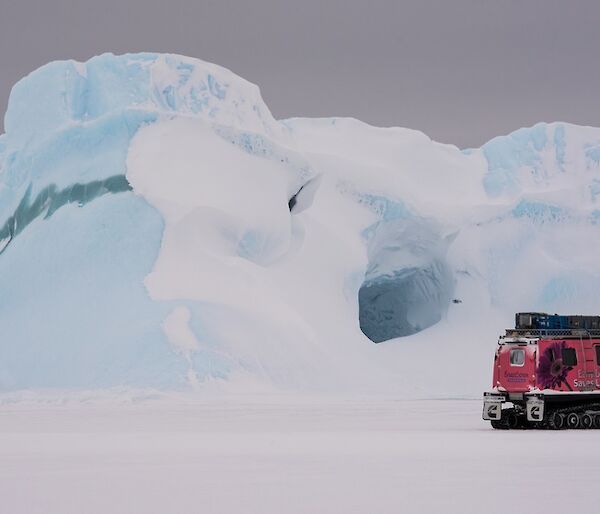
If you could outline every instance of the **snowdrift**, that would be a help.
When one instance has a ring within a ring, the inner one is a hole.
[[[600,129],[546,122],[492,140],[479,149],[464,150],[431,141],[426,135],[410,129],[373,127],[349,118],[274,120],[255,85],[214,64],[175,55],[141,54],[118,56],[106,54],[86,62],[51,62],[17,83],[11,94],[0,146],[0,390],[115,387],[182,389],[199,388],[381,391],[419,395],[477,395],[490,381],[492,348],[500,331],[510,324],[516,310],[599,314],[600,267],[596,256],[600,246]]]

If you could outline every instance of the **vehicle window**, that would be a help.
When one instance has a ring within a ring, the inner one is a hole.
[[[563,365],[568,366],[576,366],[577,364],[577,359],[576,350],[573,348],[563,348],[562,351],[562,357]]]
[[[522,366],[524,365],[525,355],[525,351],[522,349],[512,349],[510,353],[510,364],[513,366]]]
[[[595,346],[596,356],[596,361],[599,366],[600,364],[600,346]]]

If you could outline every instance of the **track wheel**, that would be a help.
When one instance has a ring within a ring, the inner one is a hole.
[[[491,420],[491,424],[492,428],[497,429],[507,429],[508,427],[504,421],[502,420]]]
[[[580,428],[580,419],[578,414],[574,412],[570,412],[572,413],[567,414],[566,421],[567,427],[571,429],[575,429]]]
[[[600,414],[596,414],[594,417],[594,425],[593,425],[595,429],[599,429],[600,427]]]
[[[548,425],[550,429],[559,430],[565,428],[566,420],[564,414],[555,411],[550,414],[548,418]]]
[[[521,426],[521,421],[519,417],[515,411],[511,410],[507,413],[506,418],[506,422],[505,420],[506,425],[509,429],[513,429],[520,428]]]
[[[580,426],[585,429],[589,429],[593,427],[594,425],[594,418],[591,414],[587,413],[584,413],[580,414]]]

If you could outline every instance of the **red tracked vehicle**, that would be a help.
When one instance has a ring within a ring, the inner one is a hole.
[[[494,360],[492,390],[484,394],[483,419],[491,421],[492,427],[500,429],[533,428],[600,428],[600,316],[564,316],[541,313],[517,313],[514,329],[507,329],[505,335],[500,337]]]

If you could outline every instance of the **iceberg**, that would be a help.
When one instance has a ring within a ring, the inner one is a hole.
[[[18,82],[12,89],[0,143],[0,390],[127,387],[178,390],[219,387],[245,391],[248,387],[329,391],[341,388],[419,394],[476,394],[487,385],[490,355],[498,334],[518,310],[600,313],[595,284],[600,284],[599,251],[600,129],[563,123],[541,123],[494,139],[476,150],[434,142],[423,133],[405,128],[379,128],[348,118],[274,120],[257,87],[218,65],[183,56],[146,53],[122,55],[103,54],[84,63],[65,61],[49,63]]]

